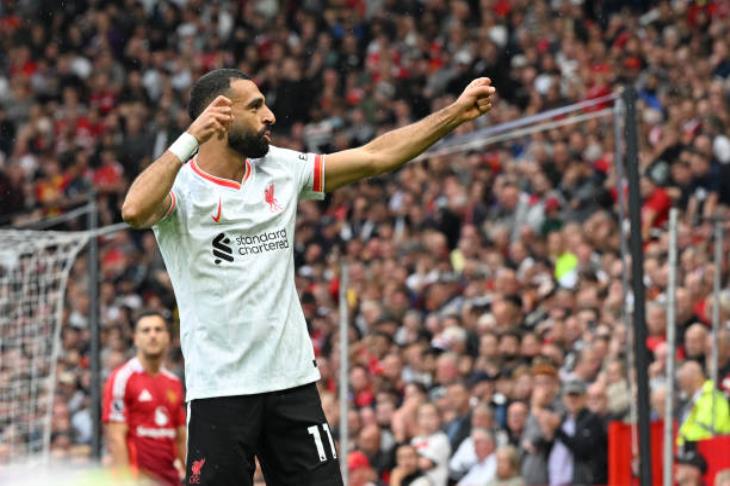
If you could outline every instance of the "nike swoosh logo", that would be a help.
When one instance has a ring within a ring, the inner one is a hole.
[[[215,216],[211,216],[214,222],[219,223],[220,223],[221,215],[221,211],[222,207],[221,203],[221,199],[219,197],[219,200],[217,210],[217,215]]]

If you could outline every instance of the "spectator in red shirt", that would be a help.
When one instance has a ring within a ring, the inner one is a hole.
[[[112,152],[108,150],[101,151],[100,161],[101,165],[93,172],[93,182],[100,192],[105,193],[117,193],[123,189],[124,180],[123,177],[124,171],[121,165],[117,160]]]
[[[353,391],[355,404],[358,408],[363,407],[368,407],[372,405],[375,398],[367,369],[363,366],[358,365],[353,367],[350,373],[350,380]]]
[[[655,228],[660,228],[664,225],[668,218],[669,210],[672,205],[672,201],[666,190],[658,184],[652,177],[641,177],[641,194],[643,199],[642,210],[642,236],[644,240],[648,239],[651,235],[651,230]]]
[[[114,466],[121,469],[129,467],[133,474],[151,478],[166,486],[178,485],[185,474],[184,468],[186,449],[186,427],[183,386],[180,379],[162,366],[170,341],[169,325],[166,318],[158,312],[145,312],[137,319],[134,331],[134,342],[137,349],[136,356],[114,371],[110,376],[104,388],[102,417],[107,426],[106,435],[110,453]]]

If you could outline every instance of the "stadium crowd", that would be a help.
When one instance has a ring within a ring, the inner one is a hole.
[[[708,376],[713,275],[711,215],[728,215],[730,185],[730,6],[720,1],[442,0],[232,0],[0,1],[0,216],[5,224],[58,215],[97,190],[102,224],[120,222],[119,205],[130,181],[187,127],[186,100],[191,83],[209,69],[233,65],[252,75],[277,117],[274,145],[322,154],[362,144],[377,134],[416,120],[451,101],[474,76],[490,76],[500,99],[487,118],[491,125],[609,93],[630,82],[639,89],[641,185],[652,419],[663,417],[666,355],[667,216],[671,206],[680,208],[677,308],[680,404],[676,418],[685,425]],[[353,449],[346,455],[352,485],[434,485],[605,484],[607,480],[607,421],[626,419],[632,399],[626,363],[628,338],[622,317],[623,294],[612,122],[592,120],[473,151],[412,163],[397,173],[338,190],[323,203],[301,202],[296,237],[297,283],[323,377],[320,386],[325,412],[336,436],[340,413],[337,396],[339,264],[348,261],[351,359],[349,428]],[[100,294],[104,376],[129,358],[132,315],[141,308],[175,310],[174,296],[152,233],[124,231],[103,238]],[[52,457],[84,463],[90,454],[88,285],[85,258],[77,259],[69,281],[53,414]],[[730,394],[730,290],[721,297],[720,388]],[[179,340],[174,336],[168,367],[182,375]],[[715,411],[719,431],[730,433],[727,403]],[[704,437],[689,424],[682,443]]]

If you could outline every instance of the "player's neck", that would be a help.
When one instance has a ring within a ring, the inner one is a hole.
[[[138,353],[137,357],[144,370],[149,374],[153,375],[159,373],[162,366],[162,357],[158,358],[152,358],[144,356],[142,353]]]
[[[220,178],[232,180],[240,183],[243,177],[245,156],[243,156],[229,147],[225,141],[220,141],[214,140],[204,144],[200,148],[196,161],[198,165],[202,170],[211,175]]]

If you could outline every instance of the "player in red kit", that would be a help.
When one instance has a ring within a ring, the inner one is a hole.
[[[133,474],[151,478],[163,485],[179,485],[184,475],[186,444],[186,425],[184,403],[184,393],[181,381],[173,374],[162,366],[170,341],[170,334],[167,319],[158,312],[147,312],[138,317],[134,331],[134,342],[137,349],[137,355],[114,371],[105,384],[103,399],[103,420],[106,424],[107,445],[115,467],[131,469]]]

